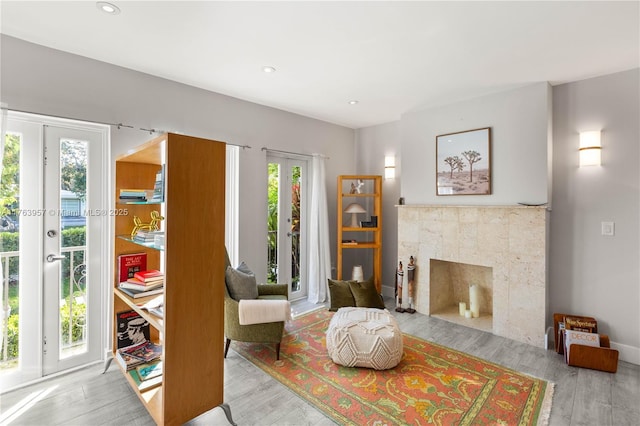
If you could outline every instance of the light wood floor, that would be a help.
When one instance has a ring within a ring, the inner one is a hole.
[[[490,334],[419,314],[394,313],[403,332],[471,354],[490,361],[556,383],[550,425],[586,425],[601,426],[640,425],[640,367],[622,361],[616,374],[607,373],[566,366],[558,354]],[[140,404],[116,366],[112,366],[106,374],[101,374],[103,365],[99,364],[0,396],[0,424],[27,425],[154,425],[153,421]],[[225,401],[230,405],[234,420],[239,425],[330,425],[334,423],[291,391],[231,350],[225,362]],[[215,421],[207,413],[192,421],[190,425],[214,425]],[[11,416],[16,406],[26,406],[24,412]],[[393,300],[386,303],[393,312]]]

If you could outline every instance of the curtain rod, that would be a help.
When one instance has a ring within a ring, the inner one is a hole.
[[[13,112],[37,115],[54,118],[77,121],[89,123],[106,125],[115,127],[119,130],[122,128],[128,128],[130,129],[148,132],[149,134],[158,133],[156,134],[171,133],[179,134],[181,133],[150,128],[152,129],[138,128],[137,129],[133,126],[120,123],[113,123],[97,121],[85,119],[81,119],[70,117],[49,114],[36,112],[11,109],[7,107],[3,104],[1,109]],[[252,148],[248,145],[242,145],[226,142],[224,142],[228,145],[236,146],[244,149],[247,148]]]
[[[331,158],[322,154],[307,154],[299,153],[288,151],[273,149],[271,149],[267,147],[262,147],[261,150],[264,151],[269,151],[277,153],[288,154],[309,157],[318,156],[322,158],[329,159]]]

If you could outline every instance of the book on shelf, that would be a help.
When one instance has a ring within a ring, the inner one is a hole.
[[[135,299],[144,297],[148,297],[154,295],[161,294],[165,291],[163,286],[158,287],[148,290],[136,290],[128,288],[121,287],[119,286],[120,291],[121,291],[130,297]]]
[[[146,341],[146,342],[123,349],[120,350],[121,353],[128,355],[132,357],[137,358],[147,363],[159,359],[162,355],[162,345],[155,343],[151,341]]]
[[[129,278],[129,279],[120,283],[119,286],[122,289],[129,289],[142,291],[146,291],[155,289],[164,285],[164,280],[160,281],[147,282],[147,283],[141,281],[135,278]]]
[[[141,308],[145,309],[149,309],[164,305],[164,296],[165,295],[161,294],[148,301],[142,305],[141,304]]]
[[[164,236],[164,231],[149,231],[139,230],[133,238],[135,242],[149,243],[153,243],[155,240],[157,236]]]
[[[149,312],[161,318],[164,318],[164,307],[162,306],[157,306],[159,307],[151,308],[150,307]]]
[[[342,240],[342,244],[345,245],[357,245],[358,243],[358,241],[352,239],[348,239],[346,240]]]
[[[133,278],[136,272],[147,270],[147,254],[143,252],[141,253],[136,253],[122,254],[118,256],[118,272],[119,282],[123,282],[130,278]]]
[[[153,364],[159,362],[162,355],[162,346],[147,340],[133,345],[118,349],[115,356],[116,360],[125,371],[136,371],[138,367],[146,365],[149,367]]]
[[[143,189],[120,189],[119,196],[120,200],[124,202],[138,201],[142,202],[147,201],[147,190]]]
[[[145,361],[122,352],[119,349],[116,353],[115,359],[120,365],[124,370],[128,371],[133,369],[137,366],[145,363]]]
[[[163,318],[164,294],[162,294],[157,296],[141,306],[141,308],[146,310],[151,313],[159,317]]]
[[[127,279],[126,283],[141,287],[139,288],[141,289],[150,289],[163,285],[164,281],[164,279],[157,280],[144,282],[134,277],[132,278]],[[128,288],[132,288],[134,287],[130,287]]]
[[[116,332],[117,340],[116,348],[118,349],[132,346],[149,340],[150,336],[150,327],[148,321],[142,317],[141,317],[139,313],[133,310],[116,313]]]
[[[164,202],[164,165],[162,165],[161,169],[156,173],[156,177],[153,191],[151,201],[154,202]]]
[[[161,375],[155,377],[147,380],[143,380],[141,379],[137,370],[133,369],[128,371],[128,373],[136,385],[138,390],[142,392],[152,389],[158,386],[162,385],[163,376]]]
[[[376,228],[378,224],[377,220],[377,216],[371,216],[371,217],[370,221],[362,221],[360,222],[360,226],[363,228]]]
[[[160,359],[150,363],[144,363],[136,366],[135,368],[138,375],[142,381],[149,380],[162,375],[163,363]]]
[[[164,278],[164,274],[158,270],[146,270],[144,271],[139,271],[134,274],[134,278],[135,278],[143,282],[147,282],[162,281]]]

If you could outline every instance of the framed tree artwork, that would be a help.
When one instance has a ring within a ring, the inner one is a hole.
[[[491,195],[491,127],[482,128],[440,135],[436,136],[436,194],[444,196],[449,195]]]

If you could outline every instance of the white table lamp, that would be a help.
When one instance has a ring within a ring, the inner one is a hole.
[[[360,204],[356,203],[352,203],[348,205],[344,211],[346,213],[351,213],[352,215],[351,223],[350,227],[359,227],[358,219],[357,218],[357,214],[361,213],[365,213],[367,212]]]

